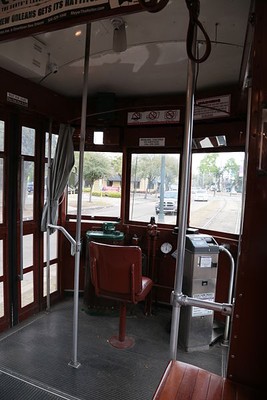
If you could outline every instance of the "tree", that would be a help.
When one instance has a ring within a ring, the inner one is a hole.
[[[113,158],[111,162],[112,168],[115,174],[121,177],[122,173],[122,155],[120,154]]]
[[[110,160],[103,154],[90,152],[89,153],[85,153],[84,158],[84,178],[87,184],[90,188],[89,202],[93,201],[92,200],[92,192],[93,186],[95,181],[109,176],[112,169]]]
[[[229,179],[231,183],[230,186],[231,186],[230,189],[234,187],[238,188],[239,190],[242,183],[241,181],[240,183],[239,172],[240,166],[237,164],[234,158],[229,158],[231,159],[228,159],[224,167],[224,171],[227,171],[229,175]]]
[[[222,167],[218,167],[216,163],[219,156],[219,153],[212,153],[204,157],[200,162],[199,171],[202,175],[202,186],[209,186],[213,184],[220,190],[222,185],[223,186],[230,190],[234,186],[238,188],[243,184],[240,183],[239,170],[240,166],[236,162],[234,158],[229,158]]]
[[[173,156],[166,156],[166,163],[165,182],[165,190],[171,190],[172,186],[172,185],[177,186],[177,189],[178,189],[178,185],[177,185],[179,172],[179,167],[178,158],[174,158]]]
[[[138,163],[137,172],[137,176],[138,178],[142,178],[147,180],[147,183],[145,193],[145,198],[147,198],[147,193],[154,183],[156,179],[159,175],[161,159],[161,156],[152,154],[148,154],[146,155],[142,155]]]
[[[216,164],[217,159],[219,155],[215,153],[211,153],[213,154],[209,154],[203,158],[200,162],[199,169],[199,171],[202,175],[202,186],[208,186],[212,184],[212,183],[216,183],[217,186],[220,187],[220,180],[223,170],[219,168]]]

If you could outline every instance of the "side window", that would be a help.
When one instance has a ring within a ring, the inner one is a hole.
[[[4,179],[3,181],[4,176],[4,172],[3,174],[4,168],[4,147],[5,127],[5,122],[1,120],[0,121],[0,223],[4,222],[3,221],[3,187]]]
[[[46,132],[45,137],[45,162],[44,181],[44,197],[45,201],[47,197],[47,187],[48,169],[48,165],[49,145],[49,134],[50,133]],[[58,138],[58,134],[53,134],[52,132],[51,139],[51,159],[53,159],[55,155],[55,152],[57,144]]]
[[[131,159],[130,208],[129,206],[129,219],[135,221],[149,222],[151,217],[155,217],[155,221],[164,224],[176,224],[178,203],[178,186],[179,166],[180,156],[177,154],[132,154]]]
[[[240,233],[240,224],[242,205],[243,177],[244,161],[244,152],[224,152],[222,153],[209,153],[193,154],[192,159],[191,203],[190,204],[190,216],[189,223],[191,227],[199,228],[235,234]]]
[[[36,133],[35,129],[26,126],[22,126],[21,141],[21,152],[22,160],[21,158],[22,165],[21,163],[22,187],[23,192],[22,199],[23,204],[22,209],[23,221],[28,221],[34,219],[34,191],[35,169],[35,147]]]
[[[82,216],[89,216],[94,218],[103,216],[116,218],[120,217],[121,199],[122,158],[122,153],[104,152],[85,152],[84,157],[83,193],[82,200]],[[67,215],[77,215],[77,201],[79,158],[79,153],[75,151],[75,164],[70,176],[68,184]]]
[[[58,290],[58,237],[58,231],[55,231],[50,237],[50,294]],[[44,232],[43,241],[43,260],[44,264],[43,269],[43,297],[47,296],[47,268],[46,264],[47,260],[47,234],[48,233]],[[44,199],[46,202],[47,194],[47,189],[48,167],[49,143],[49,134],[50,133],[46,132],[45,139],[45,147],[44,184]],[[51,134],[51,159],[55,158],[54,157],[58,139],[58,134]]]
[[[3,202],[4,180],[4,152],[5,148],[4,148],[5,126],[5,122],[1,120],[0,121],[0,222],[2,225],[3,221]],[[0,242],[0,318],[4,316],[4,257],[3,253],[4,245],[4,241],[1,237]]]

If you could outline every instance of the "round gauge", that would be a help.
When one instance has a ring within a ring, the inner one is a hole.
[[[172,245],[170,243],[166,242],[162,244],[160,250],[161,248],[162,253],[166,254],[170,253],[172,249]]]

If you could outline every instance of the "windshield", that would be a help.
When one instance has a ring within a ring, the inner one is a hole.
[[[173,198],[177,199],[178,195],[178,192],[176,191],[168,192],[168,191],[164,193],[164,197],[167,198]]]

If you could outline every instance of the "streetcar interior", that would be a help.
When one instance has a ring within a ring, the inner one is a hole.
[[[251,38],[249,28],[254,0],[213,1],[201,0],[199,17],[211,41],[211,53],[207,60],[196,65],[195,74],[192,155],[188,188],[183,186],[185,128],[187,116],[188,60],[186,37],[189,16],[185,1],[170,0],[164,10],[154,13],[139,10],[137,2],[109,1],[120,10],[104,18],[92,18],[89,29],[84,17],[74,24],[51,25],[26,37],[11,35],[11,39],[0,42],[0,69],[3,92],[0,98],[0,289],[0,369],[6,378],[14,376],[59,399],[87,399],[91,389],[92,399],[151,399],[169,358],[169,343],[171,328],[171,296],[175,283],[180,217],[183,208],[187,221],[187,233],[211,236],[219,246],[224,246],[232,255],[236,268],[232,284],[229,258],[224,251],[219,254],[214,302],[229,303],[229,285],[238,286],[237,268],[240,257],[246,202],[248,184],[248,88],[251,71]],[[89,243],[99,233],[102,241],[116,245],[138,245],[142,251],[142,272],[151,278],[154,284],[148,302],[130,306],[126,326],[135,336],[135,347],[119,352],[106,346],[107,339],[118,326],[118,306],[107,300],[99,300],[93,293],[90,271]],[[57,229],[48,237],[46,229],[41,229],[44,205],[51,194],[50,173],[61,131],[66,126],[72,133],[74,163],[56,209],[58,223],[75,239],[79,216],[81,220],[81,248],[79,281],[79,318],[78,353],[79,368],[74,369],[67,365],[76,350],[72,342],[72,300],[75,296],[76,262],[69,238]],[[230,346],[240,351],[231,329],[225,334],[226,316],[214,311],[211,342],[207,347],[191,352],[179,347],[178,358],[183,361],[244,384],[257,387],[259,375],[251,373],[249,381],[246,363],[238,370]],[[89,31],[90,43],[82,184],[82,196],[79,191],[84,97],[85,49]],[[125,28],[123,48],[115,48],[116,24]],[[202,56],[207,44],[201,34],[197,42],[197,56]],[[23,360],[28,353],[32,361],[25,373]],[[180,200],[187,188],[189,197],[186,206]],[[44,338],[38,349],[37,335]],[[35,344],[31,350],[27,347],[30,340]],[[250,326],[246,338],[254,330]]]

